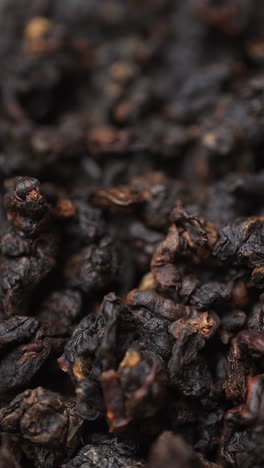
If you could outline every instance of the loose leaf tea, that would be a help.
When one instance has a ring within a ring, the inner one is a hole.
[[[0,220],[0,468],[263,468],[264,408],[264,163],[262,154],[264,139],[264,2],[259,0],[1,0],[0,5]]]

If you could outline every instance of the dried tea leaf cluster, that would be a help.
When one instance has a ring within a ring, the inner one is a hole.
[[[264,3],[260,0],[30,0],[5,0],[0,3],[0,103],[0,402],[0,468],[263,468],[264,406],[264,139]]]

